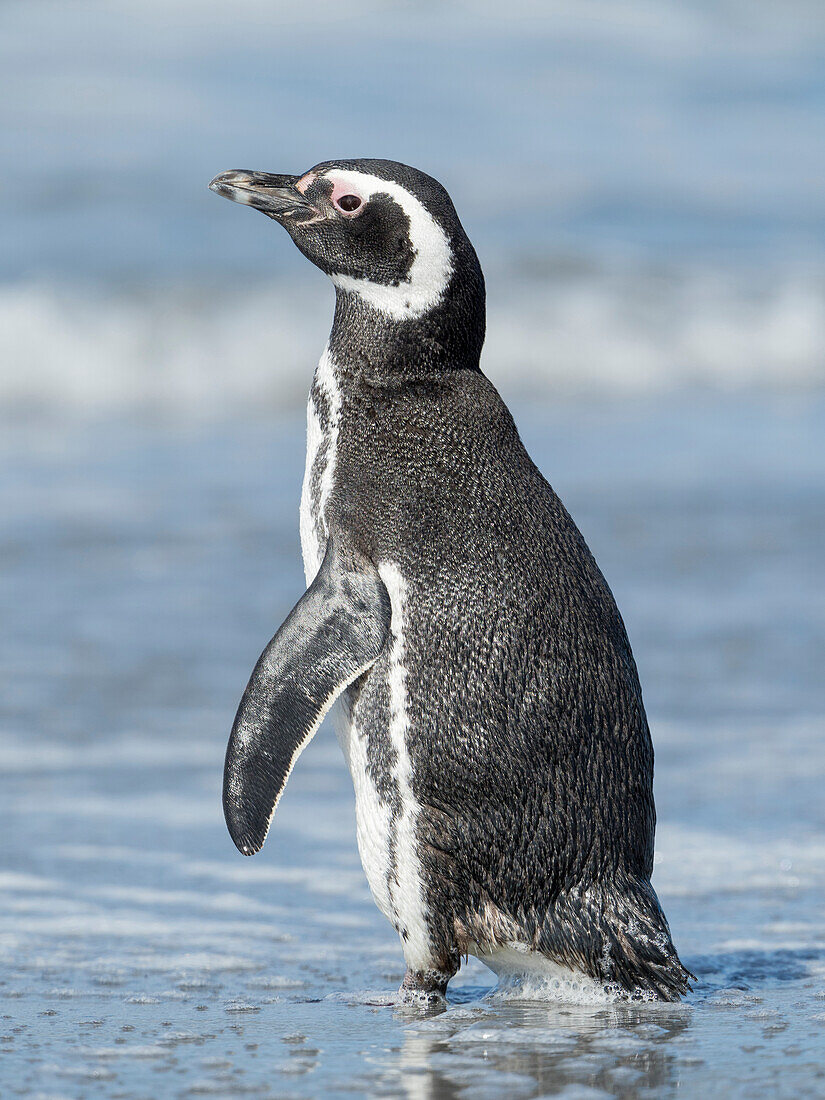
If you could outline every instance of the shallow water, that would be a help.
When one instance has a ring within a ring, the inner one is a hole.
[[[683,395],[677,399],[523,409],[517,417],[532,453],[575,515],[617,595],[639,663],[657,750],[657,886],[683,958],[700,980],[684,1006],[572,1006],[518,1002],[489,996],[494,976],[472,960],[454,983],[447,1011],[427,1016],[392,1005],[403,962],[395,935],[371,902],[356,852],[351,784],[330,729],[323,728],[292,776],[264,852],[250,861],[238,856],[225,830],[219,801],[223,753],[235,706],[258,653],[303,589],[296,527],[304,436],[299,416],[182,429],[120,422],[79,425],[6,424],[0,445],[0,610],[5,627],[0,642],[0,1094],[25,1097],[292,1096],[524,1097],[815,1096],[825,1092],[825,774],[823,666],[825,659],[825,401]]]

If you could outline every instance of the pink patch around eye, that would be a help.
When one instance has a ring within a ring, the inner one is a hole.
[[[333,189],[330,198],[333,204],[337,206],[340,199],[346,195],[354,195],[360,199],[361,197],[353,188],[352,184],[342,182],[331,177],[333,184]],[[346,213],[353,213],[357,211],[343,211]]]
[[[303,195],[307,189],[316,178],[316,174],[313,172],[308,172],[296,182],[295,187]]]

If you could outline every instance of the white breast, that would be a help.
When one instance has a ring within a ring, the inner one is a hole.
[[[390,703],[390,741],[395,753],[394,775],[400,802],[400,810],[394,822],[395,873],[389,883],[389,894],[395,922],[406,934],[403,944],[405,958],[411,969],[424,971],[432,965],[431,941],[426,921],[421,869],[416,840],[417,820],[420,808],[411,785],[412,765],[408,743],[410,724],[407,696],[406,638],[407,586],[401,571],[394,563],[387,562],[379,566],[379,572],[390,597],[392,613],[391,626],[392,638],[389,656],[388,679]]]
[[[346,698],[338,701],[332,712],[338,738],[352,776],[356,799],[356,818],[359,853],[374,898],[380,910],[406,935],[402,942],[407,964],[419,970],[431,966],[429,935],[424,915],[423,893],[415,837],[418,806],[411,788],[411,764],[407,741],[409,729],[405,658],[406,584],[396,564],[384,563],[378,570],[390,596],[392,639],[387,668],[390,709],[389,735],[395,754],[394,776],[402,808],[394,820],[389,805],[383,801],[369,772],[367,735],[360,729],[357,705],[353,714]],[[319,363],[307,406],[307,456],[300,511],[300,531],[307,585],[314,579],[322,562],[329,531],[326,510],[335,481],[342,402],[335,365],[327,348]],[[390,874],[391,841],[395,857],[395,874]]]
[[[381,912],[391,921],[395,921],[388,880],[391,819],[390,807],[381,798],[368,770],[368,741],[355,716],[350,715],[346,701],[339,701],[333,714],[337,736],[352,777],[356,803],[356,828],[359,854],[373,898]]]
[[[306,580],[308,586],[316,575],[323,559],[328,533],[326,506],[334,482],[341,408],[341,395],[334,363],[326,347],[317,367],[307,406],[307,454],[300,509],[300,535]],[[315,393],[326,406],[326,431],[321,430],[321,412],[316,406]]]
[[[326,508],[335,480],[341,409],[341,395],[334,361],[326,348],[316,371],[307,407],[307,452],[300,511],[300,532],[306,580],[309,586],[319,570],[325,550],[328,531]],[[388,892],[390,813],[388,805],[382,801],[368,771],[366,737],[353,719],[346,699],[340,699],[331,712],[336,734],[352,776],[356,799],[356,818],[359,853],[371,890],[378,906],[389,919],[394,920]]]

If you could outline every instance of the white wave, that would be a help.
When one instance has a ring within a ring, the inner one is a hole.
[[[318,282],[295,284],[284,279],[229,292],[185,285],[110,294],[58,285],[19,284],[0,287],[0,409],[87,415],[121,411],[200,419],[247,411],[303,404],[313,368],[327,336],[333,300]],[[488,335],[482,366],[506,396],[619,395],[700,386],[731,390],[752,387],[793,388],[822,386],[825,375],[825,273],[790,269],[767,277],[700,268],[667,274],[644,271],[594,269],[532,278],[501,271],[491,274]]]
[[[568,276],[563,271],[523,292],[517,287],[503,303],[492,303],[486,355],[487,372],[525,393],[611,394],[666,390],[688,386],[708,386],[726,390],[757,386],[782,388],[816,386],[825,381],[825,285],[821,273],[787,271],[770,282],[747,274],[702,268],[671,273],[648,271],[587,271]]]
[[[94,291],[81,292],[64,286],[18,285],[0,288],[0,402],[5,409],[15,406],[92,413],[110,409],[167,411],[199,417],[219,415],[223,407],[253,407],[259,404],[304,401],[313,365],[325,337],[322,294],[309,295],[319,304],[314,312],[291,287],[260,289],[227,298],[219,289],[209,293],[183,288],[104,296]]]

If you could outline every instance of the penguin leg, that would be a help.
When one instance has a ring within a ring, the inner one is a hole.
[[[413,970],[408,968],[399,991],[399,1002],[407,1004],[419,1004],[425,1006],[445,1003],[447,986],[454,973],[445,972],[438,970]]]
[[[448,983],[457,972],[460,966],[460,956],[455,953],[449,953],[432,966],[425,969],[418,969],[408,965],[403,982],[399,990],[399,1001],[406,1004],[433,1005],[445,1003]]]
[[[239,706],[228,745],[224,772],[223,803],[227,826],[235,844],[244,855],[252,855],[263,845],[276,807],[295,762],[314,735],[336,698],[379,659],[389,634],[391,615],[390,597],[373,563],[348,543],[344,533],[330,534],[323,563],[313,582],[264,651],[257,664]]]

